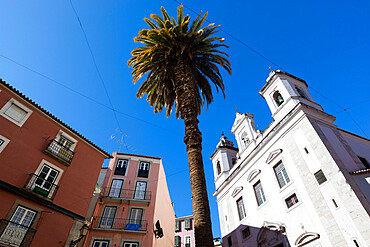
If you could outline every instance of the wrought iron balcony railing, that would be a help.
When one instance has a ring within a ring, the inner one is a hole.
[[[91,228],[100,229],[107,229],[132,231],[145,232],[147,231],[147,222],[146,220],[126,219],[117,218],[105,217],[100,217],[94,216],[92,222],[90,226]]]
[[[59,186],[51,182],[46,179],[39,176],[33,173],[31,174],[30,174],[24,187],[29,190],[42,196],[51,200],[53,200],[57,191],[59,187]]]
[[[5,244],[7,246],[11,246],[28,247],[32,241],[36,231],[35,229],[19,224],[3,219],[0,220],[0,245],[2,246],[1,244]]]
[[[101,196],[104,197],[132,200],[141,200],[150,201],[151,199],[151,191],[141,190],[132,190],[122,189],[118,187],[104,187],[101,192]]]
[[[69,164],[71,163],[75,153],[68,148],[66,147],[62,144],[53,139],[54,140],[51,140],[45,151],[47,154],[51,155],[56,158],[60,160],[65,163]]]

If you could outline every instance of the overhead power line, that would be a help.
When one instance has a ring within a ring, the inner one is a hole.
[[[224,29],[220,27],[219,26],[219,30],[220,30],[241,44],[246,47],[254,53],[272,64],[285,71],[287,71],[285,68],[272,61],[272,60],[267,57],[260,52],[253,48],[245,42],[228,32]],[[310,88],[321,96],[334,104],[340,108],[344,111],[348,110],[350,108],[345,108],[340,105],[331,99],[310,86]],[[178,4],[181,4],[186,8],[197,15],[200,14],[191,8],[183,4],[177,0],[172,0]],[[356,124],[363,133],[367,136],[366,134],[357,122],[353,119],[351,115],[350,116],[348,112],[347,113],[352,121]],[[213,23],[212,22],[206,19],[205,21],[209,23]]]
[[[85,40],[90,53],[93,61],[94,66],[103,87],[106,95],[108,99],[108,101],[110,105],[113,110],[114,117],[117,124],[119,130],[122,131],[120,124],[118,120],[116,112],[111,100],[104,80],[97,65],[95,57],[89,42],[85,31],[81,21],[77,12],[73,5],[72,0],[70,0],[70,4],[77,19]],[[124,138],[122,139],[125,144],[125,146],[128,152],[128,150],[127,145]]]
[[[1,57],[21,67],[46,79],[75,93],[78,95],[107,109],[123,115],[130,118],[140,121],[147,124],[166,131],[177,135],[181,135],[181,134],[174,131],[148,121],[132,115],[125,113],[126,112],[116,110],[109,106],[96,100],[95,99],[80,92],[48,76],[44,75],[44,74],[33,69],[14,60],[4,55],[0,54],[0,58]]]

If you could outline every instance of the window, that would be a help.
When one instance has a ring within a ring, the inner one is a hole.
[[[287,184],[291,181],[290,180],[284,165],[281,161],[274,167],[275,174],[277,178],[280,188],[282,188]]]
[[[255,194],[257,201],[258,206],[262,205],[266,200],[263,189],[262,185],[260,181],[259,181],[253,186],[254,188]]]
[[[146,190],[147,186],[147,182],[143,181],[137,181],[136,183],[134,195],[134,199],[144,200],[147,199],[146,194],[147,194]]]
[[[181,237],[179,236],[175,236],[175,247],[180,247],[181,245]]]
[[[0,153],[3,151],[10,141],[10,140],[1,135],[0,136]]]
[[[285,200],[287,207],[290,208],[299,202],[299,201],[295,193],[294,194],[290,196],[286,199]]]
[[[138,177],[147,178],[148,178],[149,172],[150,163],[148,162],[140,162],[138,174]]]
[[[128,160],[120,159],[118,159],[116,166],[116,168],[114,174],[115,175],[120,175],[125,176],[126,174],[126,172],[128,164]]]
[[[21,104],[17,101],[13,99],[9,101],[1,108],[0,113],[3,117],[14,123],[20,127],[23,125],[28,118],[32,112],[31,110]]]
[[[180,230],[180,221],[176,220],[175,223],[175,232],[179,232]]]
[[[221,173],[221,168],[220,161],[217,161],[217,165],[216,163],[217,169],[217,175],[220,175]]]
[[[191,219],[185,219],[185,228],[186,230],[190,230],[191,228]]]
[[[141,226],[143,214],[143,209],[141,208],[131,208],[130,213],[129,223],[132,224],[140,224]]]
[[[31,210],[22,206],[17,206],[17,207],[10,220],[8,224],[7,224],[0,237],[0,242],[4,243],[11,244],[11,246],[20,246],[22,243],[27,234],[34,219],[36,214],[36,211]]]
[[[105,206],[101,219],[100,224],[100,228],[112,228],[116,211],[118,209],[115,207],[107,206],[106,208]]]
[[[250,235],[250,229],[248,225],[247,227],[242,230],[242,238],[245,239],[249,237]]]
[[[364,166],[365,168],[370,169],[370,165],[366,159],[362,157],[358,156],[358,157]]]
[[[241,220],[246,217],[245,209],[242,197],[237,200],[237,205],[238,209],[239,219]]]
[[[123,183],[123,180],[119,179],[113,179],[111,185],[109,193],[109,197],[114,197],[119,198],[120,196]]]
[[[230,235],[227,239],[228,241],[228,245],[229,247],[232,246],[232,240]]]
[[[48,197],[52,195],[50,192],[54,191],[57,187],[55,183],[56,180],[59,174],[59,171],[45,164],[44,164],[38,174],[38,175],[35,176],[33,185],[31,187],[33,191],[43,196]]]
[[[109,240],[94,240],[92,247],[108,247],[109,245]]]
[[[276,91],[273,95],[273,98],[278,107],[284,102],[284,100],[280,93],[278,92],[280,91]]]
[[[74,142],[70,140],[66,137],[62,135],[61,135],[58,142],[64,147],[71,150],[72,148],[72,144],[73,146]]]
[[[191,236],[185,236],[185,247],[191,247]]]
[[[314,175],[319,185],[320,185],[326,181],[327,181],[327,180],[323,172],[321,171],[323,170],[318,170],[320,171],[317,171]]]
[[[125,241],[123,245],[123,247],[139,247],[139,243],[137,242],[127,242]]]

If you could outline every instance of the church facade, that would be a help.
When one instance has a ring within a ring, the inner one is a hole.
[[[370,181],[370,140],[340,129],[334,123],[335,117],[323,111],[322,107],[314,101],[307,89],[307,82],[281,70],[271,71],[264,86],[259,93],[266,101],[272,113],[273,122],[263,131],[256,129],[252,114],[237,113],[231,130],[235,137],[238,148],[223,135],[211,157],[214,170],[216,190],[213,195],[217,198],[223,246],[238,247],[242,246],[279,247],[298,246],[323,247],[333,246],[337,247],[346,246],[361,247],[370,246],[370,221],[369,217]]]

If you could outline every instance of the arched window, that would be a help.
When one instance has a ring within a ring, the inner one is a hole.
[[[246,132],[243,132],[242,136],[241,134],[241,139],[244,146],[243,145],[244,149],[250,142],[250,141]]]
[[[301,97],[307,99],[306,95],[304,93],[300,88],[296,87],[296,89],[298,93],[300,96]]]
[[[280,91],[276,91],[273,95],[273,99],[274,99],[276,104],[278,105],[276,106],[280,106],[284,101],[284,100],[280,93],[278,92]]]
[[[217,175],[220,175],[221,172],[221,168],[220,161],[217,161],[217,165],[216,163],[217,169]]]

